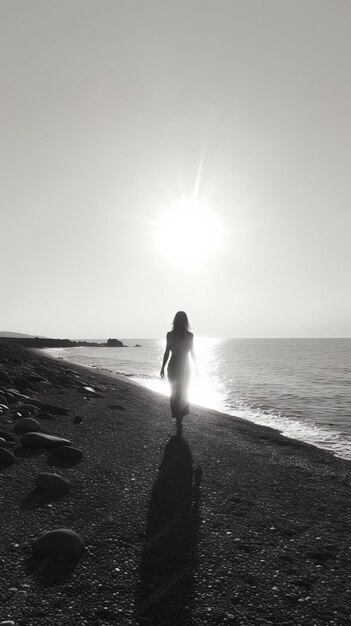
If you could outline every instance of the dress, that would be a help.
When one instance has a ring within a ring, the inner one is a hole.
[[[170,402],[172,418],[183,417],[189,413],[189,406],[188,395],[191,372],[189,356],[193,346],[193,334],[188,331],[183,335],[177,336],[173,331],[167,334],[167,345],[171,352],[171,358],[168,367],[168,377],[171,388]]]

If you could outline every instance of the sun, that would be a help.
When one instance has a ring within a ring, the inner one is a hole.
[[[156,241],[164,256],[177,267],[191,269],[201,268],[219,252],[223,239],[223,226],[217,215],[200,199],[188,197],[173,203],[168,209],[161,213],[156,226]]]

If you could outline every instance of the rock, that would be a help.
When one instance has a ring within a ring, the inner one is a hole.
[[[11,384],[12,386],[13,382],[9,375],[4,370],[0,369],[0,383]]]
[[[12,394],[11,394],[7,392],[6,394],[7,404],[10,405],[18,403],[18,401],[17,397]]]
[[[4,440],[1,436],[0,439],[0,447],[3,447],[3,443],[4,444],[6,443],[5,438]]]
[[[70,446],[71,442],[63,438],[43,433],[34,432],[30,432],[23,435],[20,442],[22,446],[26,446],[36,448],[55,448],[59,446]]]
[[[0,431],[0,437],[2,438],[6,441],[11,441],[15,442],[16,441],[14,436],[10,433],[6,431]]]
[[[1,444],[1,447],[8,449],[14,449],[16,446],[16,442],[14,441],[10,441],[4,440],[4,443]]]
[[[120,410],[124,411],[126,410],[124,406],[117,404],[111,404],[107,406],[109,407],[108,408],[116,410]]]
[[[15,626],[15,622],[11,620],[0,621],[0,626]]]
[[[15,396],[14,402],[11,403],[18,403],[19,401],[25,404],[26,403],[28,404],[31,399],[30,398],[28,395],[22,394],[18,392],[14,393],[11,390],[12,398]],[[7,395],[8,399],[10,398]]]
[[[14,382],[16,386],[19,390],[23,390],[31,388],[31,383],[23,376],[17,376],[14,378]]]
[[[17,421],[14,428],[16,432],[21,434],[31,432],[36,432],[41,430],[41,428],[40,424],[37,420],[33,418],[27,417],[28,418],[19,419],[21,420]]]
[[[53,419],[52,415],[50,413],[44,412],[40,412],[37,417],[39,418],[37,419]]]
[[[2,413],[3,413],[9,410],[9,408],[7,404],[5,405],[6,404],[1,404],[0,402],[0,409]]]
[[[71,484],[69,480],[65,478],[58,474],[54,473],[42,472],[37,475],[35,479],[35,485],[37,490],[45,492],[51,495],[63,495],[69,491]]]
[[[102,398],[103,396],[96,391],[93,387],[89,386],[83,386],[85,387],[80,387],[76,390],[80,393],[87,395],[91,397]]]
[[[9,406],[10,405],[18,404],[19,400],[18,396],[14,394],[11,393],[7,393],[6,395]]]
[[[120,341],[117,339],[111,338],[107,340],[106,346],[111,347],[123,347],[124,343]]]
[[[69,445],[63,445],[57,448],[53,451],[53,455],[65,458],[74,459],[81,459],[83,455],[83,451],[79,449]]]
[[[41,408],[45,412],[46,412],[59,415],[67,415],[69,411],[68,409],[54,405],[48,404],[43,404]]]
[[[142,346],[139,344],[135,344],[135,347],[139,347],[138,348]]]
[[[43,404],[42,401],[39,400],[35,398],[29,397],[27,402],[24,402],[24,404],[28,404],[35,407],[40,408],[41,408]]]
[[[38,412],[38,407],[29,404],[25,404],[21,406],[19,406],[17,407],[18,411],[22,414],[22,416],[32,415]]]
[[[44,392],[52,389],[52,386],[50,382],[45,380],[43,380],[36,383],[36,389],[39,391],[44,391]]]
[[[66,374],[63,374],[57,377],[58,382],[62,384],[62,385],[66,385],[71,386],[73,382],[72,379],[72,377]]]
[[[25,375],[28,381],[32,383],[37,383],[41,381],[46,380],[43,376],[37,374],[31,373],[27,373],[27,371]]]
[[[13,454],[8,450],[2,447],[0,447],[0,469],[3,469],[8,467],[14,464],[15,462],[15,458]]]
[[[34,543],[32,547],[35,554],[43,557],[58,556],[77,560],[81,558],[84,550],[84,544],[79,535],[70,529],[60,528],[42,534]]]
[[[73,420],[73,423],[78,424],[82,423],[82,417],[77,415],[76,415]]]
[[[5,396],[1,394],[0,395],[0,405],[4,405],[8,406],[8,402]]]

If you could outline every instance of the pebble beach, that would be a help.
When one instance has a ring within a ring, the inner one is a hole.
[[[351,580],[350,462],[335,457],[331,453],[280,435],[277,431],[194,405],[184,421],[182,437],[176,436],[169,409],[168,399],[129,381],[44,356],[40,353],[3,340],[0,344],[0,624],[8,626],[219,625],[338,626],[351,624]]]

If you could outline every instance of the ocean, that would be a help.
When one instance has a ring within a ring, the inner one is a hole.
[[[241,417],[253,422],[275,428],[284,435],[295,438],[328,450],[345,459],[351,459],[351,339],[228,339],[195,337],[195,347],[199,371],[198,377],[193,375],[191,389],[191,402]],[[163,339],[122,339],[127,348],[69,348],[47,349],[47,353],[71,362],[123,375],[148,388],[165,395],[169,394],[168,381],[160,379],[159,375],[165,343]]]

